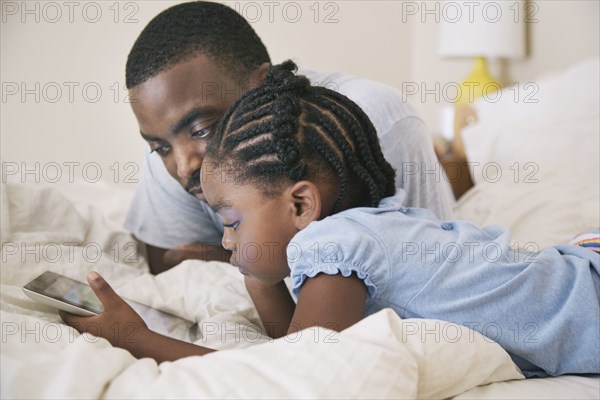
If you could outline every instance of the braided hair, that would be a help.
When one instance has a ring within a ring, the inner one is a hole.
[[[338,193],[331,214],[347,208],[362,206],[376,207],[381,199],[395,194],[395,172],[383,156],[375,129],[367,116],[354,102],[339,93],[322,87],[312,86],[305,76],[295,74],[298,67],[290,60],[271,67],[261,85],[248,92],[232,105],[221,121],[207,150],[206,158],[223,166],[235,177],[235,182],[242,184],[250,182],[260,185],[263,195],[272,196],[278,193],[275,189],[278,185],[302,180],[329,179],[337,183]]]

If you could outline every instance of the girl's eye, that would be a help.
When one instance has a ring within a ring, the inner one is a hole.
[[[236,221],[236,222],[229,224],[224,224],[222,225],[226,228],[231,228],[235,231],[238,227],[239,225],[239,221]]]

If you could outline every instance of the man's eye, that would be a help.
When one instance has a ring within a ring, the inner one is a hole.
[[[235,231],[238,227],[239,225],[239,221],[236,221],[236,222],[229,224],[224,224],[222,225],[226,228],[231,228]]]
[[[203,139],[209,137],[212,132],[212,126],[205,128],[192,132],[191,137],[194,138],[198,138]]]
[[[151,149],[151,153],[154,152],[155,152],[162,157],[163,156],[164,156],[169,152],[170,148],[170,146],[166,145],[163,145],[161,146],[152,147]]]

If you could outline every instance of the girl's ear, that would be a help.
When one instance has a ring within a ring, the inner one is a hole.
[[[318,187],[314,183],[304,180],[296,183],[290,188],[291,202],[293,202],[294,212],[293,218],[295,226],[298,230],[302,230],[311,222],[319,219],[321,214],[322,204],[321,194]]]

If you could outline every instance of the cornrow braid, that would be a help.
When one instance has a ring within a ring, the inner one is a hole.
[[[338,194],[331,213],[337,212],[345,208],[361,206],[378,206],[380,199],[395,194],[395,171],[383,156],[374,127],[364,112],[352,101],[339,93],[322,87],[312,86],[305,76],[295,74],[298,67],[290,60],[271,67],[262,84],[248,92],[230,108],[220,123],[209,146],[206,157],[228,166],[228,171],[235,171],[236,183],[254,182],[262,186],[264,195],[275,195],[277,185],[312,178],[333,178],[338,186]]]

